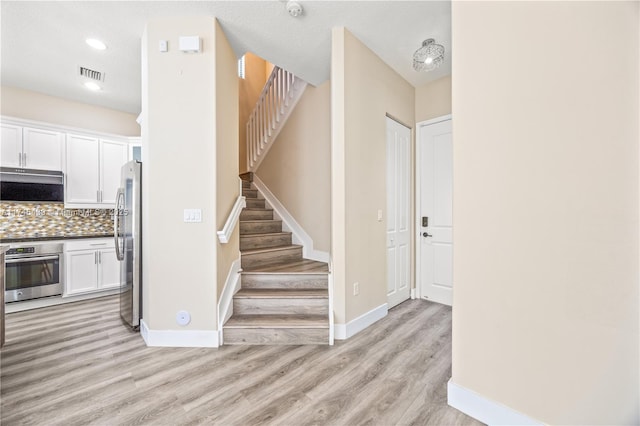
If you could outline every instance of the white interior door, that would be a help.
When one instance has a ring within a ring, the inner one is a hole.
[[[419,234],[417,248],[418,259],[417,280],[421,297],[448,305],[452,304],[453,275],[452,270],[452,230],[452,192],[453,188],[452,133],[451,118],[430,124],[426,123],[418,127],[417,165],[418,185],[417,216]]]
[[[387,117],[387,258],[388,266],[387,270],[388,302],[390,308],[410,298],[410,173],[411,169],[410,164],[411,131],[412,130]]]

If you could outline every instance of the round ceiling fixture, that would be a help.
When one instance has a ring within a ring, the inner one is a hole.
[[[444,62],[444,48],[441,44],[436,44],[434,39],[431,38],[424,41],[419,49],[413,54],[413,68],[417,71],[424,71],[426,72],[431,71],[439,67]]]
[[[288,1],[286,7],[287,5],[287,10],[289,14],[293,17],[298,17],[302,15],[303,13],[303,7],[298,2],[294,1]]]
[[[95,49],[100,50],[105,50],[107,47],[105,43],[100,40],[93,38],[89,38],[85,40],[88,45]]]
[[[87,89],[94,91],[98,91],[102,89],[101,88],[97,83],[93,82],[85,82],[84,85]]]

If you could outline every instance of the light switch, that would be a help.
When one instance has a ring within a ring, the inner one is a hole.
[[[168,52],[168,41],[166,40],[160,40],[159,43],[159,51],[162,52]]]
[[[183,221],[186,223],[193,223],[202,222],[202,213],[201,209],[184,209],[183,217]]]
[[[380,223],[383,219],[383,212],[382,210],[378,210],[377,215],[377,219]]]

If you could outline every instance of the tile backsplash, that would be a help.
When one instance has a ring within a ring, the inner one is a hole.
[[[113,209],[65,209],[63,203],[46,203],[0,202],[0,238],[22,238],[93,235],[113,233]]]

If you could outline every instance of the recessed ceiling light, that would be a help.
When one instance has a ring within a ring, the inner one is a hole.
[[[92,38],[88,38],[87,40],[86,38],[86,43],[90,46],[98,50],[105,50],[107,47],[105,43],[97,39]]]
[[[91,82],[85,82],[84,85],[87,89],[94,91],[102,90],[101,89],[101,88],[97,83]]]

